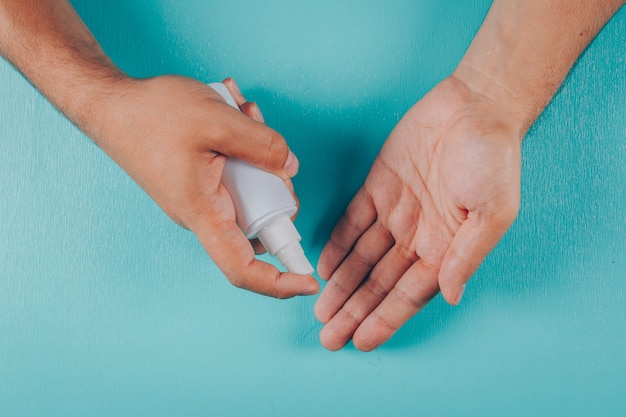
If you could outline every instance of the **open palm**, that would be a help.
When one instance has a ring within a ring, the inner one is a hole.
[[[320,336],[322,343],[330,350],[340,349],[352,338],[356,347],[363,350],[372,350],[384,342],[441,290],[445,299],[453,305],[459,302],[467,281],[517,217],[520,195],[520,158],[521,126],[512,114],[485,97],[473,92],[453,76],[441,83],[409,110],[393,131],[375,161],[363,187],[359,190],[335,228],[320,258],[318,269],[320,276],[329,281],[315,306],[316,317],[326,325]]]

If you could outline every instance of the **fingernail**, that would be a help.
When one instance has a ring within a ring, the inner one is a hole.
[[[230,79],[232,80],[232,86],[235,93],[241,96],[242,96],[242,94],[238,86],[238,85],[234,79]]]
[[[455,305],[458,305],[460,302],[463,296],[466,286],[466,284],[463,284],[457,293],[455,299]]]
[[[299,162],[298,160],[291,150],[290,149],[289,154],[284,166],[284,169],[286,173],[289,177],[292,177],[296,175],[298,171],[299,167]]]
[[[257,120],[263,123],[265,123],[264,117],[263,116],[258,105],[255,104],[254,106],[254,110],[255,114]]]

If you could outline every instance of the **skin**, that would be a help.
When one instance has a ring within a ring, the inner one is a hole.
[[[280,298],[318,293],[319,285],[313,277],[280,272],[273,266],[255,259],[254,245],[259,250],[258,242],[249,242],[236,224],[234,208],[229,195],[220,180],[226,156],[233,156],[247,161],[279,176],[292,188],[290,180],[298,171],[298,160],[289,149],[283,137],[265,125],[258,107],[243,97],[234,81],[227,79],[225,83],[241,108],[241,113],[227,105],[221,97],[202,82],[184,77],[164,76],[147,79],[134,79],[123,73],[110,61],[67,0],[0,0],[0,53],[25,75],[47,98],[129,174],[176,223],[194,232],[205,249],[233,285],[262,294]]]
[[[526,132],[553,96],[579,55],[614,13],[623,5],[624,1],[514,0],[495,0],[483,24],[457,69],[412,107],[393,130],[376,159],[366,180],[339,221],[321,255],[318,265],[319,276],[328,281],[315,306],[315,315],[324,325],[319,338],[327,349],[338,350],[351,340],[357,349],[369,352],[387,341],[405,322],[419,311],[440,291],[447,302],[455,306],[460,302],[466,283],[517,217],[520,201],[521,142]]]

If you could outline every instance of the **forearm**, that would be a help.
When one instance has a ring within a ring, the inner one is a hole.
[[[581,53],[616,11],[624,4],[624,0],[495,0],[482,26],[454,74],[472,90],[483,94],[497,102],[512,112],[518,120],[523,134],[540,114],[557,90]]]
[[[89,130],[91,125],[97,124],[95,106],[103,104],[109,96],[113,94],[119,81],[125,78],[124,74],[111,62],[67,0],[0,0],[0,53],[25,75],[54,105],[83,130]]]

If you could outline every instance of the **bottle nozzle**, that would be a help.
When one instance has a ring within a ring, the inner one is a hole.
[[[312,274],[314,269],[306,257],[300,243],[301,237],[292,222],[288,215],[284,214],[275,219],[269,224],[260,230],[257,235],[262,244],[272,256],[276,256],[289,272],[306,275]]]

